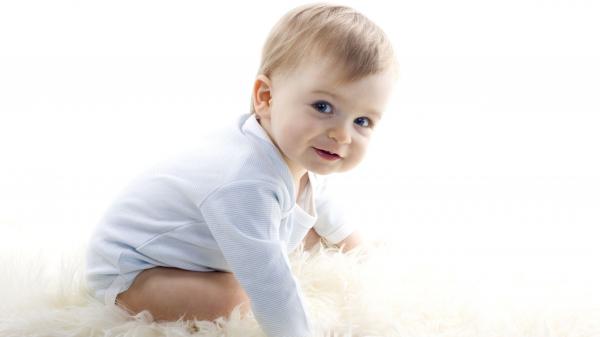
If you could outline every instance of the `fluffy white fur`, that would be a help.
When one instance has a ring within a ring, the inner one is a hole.
[[[315,336],[381,336],[540,337],[544,336],[595,337],[600,336],[600,306],[592,296],[576,296],[570,293],[557,293],[557,289],[547,288],[536,296],[525,298],[523,294],[532,293],[533,288],[525,288],[513,279],[509,286],[494,288],[480,286],[482,281],[439,259],[413,261],[409,256],[401,256],[386,244],[359,247],[347,254],[327,245],[319,245],[309,252],[299,249],[290,255],[291,264],[309,303],[309,312],[315,325]],[[147,311],[130,318],[124,310],[104,306],[87,293],[83,270],[84,246],[64,257],[61,268],[53,273],[46,268],[47,263],[43,253],[32,256],[13,253],[1,257],[0,294],[0,337],[46,336],[61,337],[115,336],[140,337],[163,336],[223,336],[238,337],[265,336],[252,316],[240,317],[238,309],[228,317],[222,317],[213,322],[201,321],[153,322]],[[506,285],[508,278],[498,283]]]

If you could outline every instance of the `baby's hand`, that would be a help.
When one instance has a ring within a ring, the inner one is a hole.
[[[358,263],[361,264],[372,259],[374,256],[381,255],[383,250],[385,250],[388,246],[388,242],[383,240],[369,240],[363,242],[347,253],[351,254],[356,255],[358,259]]]

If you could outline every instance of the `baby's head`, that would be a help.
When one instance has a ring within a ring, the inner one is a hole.
[[[251,110],[283,156],[297,181],[307,170],[320,174],[348,171],[356,166],[364,156],[372,133],[380,121],[392,88],[398,77],[398,64],[391,44],[382,30],[366,17],[349,7],[320,3],[297,7],[283,16],[272,29],[263,48],[261,64],[253,87]],[[338,155],[332,156],[322,153],[318,148]]]

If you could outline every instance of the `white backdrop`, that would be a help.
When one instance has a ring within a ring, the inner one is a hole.
[[[510,269],[532,259],[558,273],[579,265],[574,277],[600,276],[592,267],[600,257],[597,228],[600,224],[600,162],[599,158],[600,60],[600,5],[592,1],[447,1],[339,1],[356,8],[380,25],[394,42],[401,66],[401,78],[364,162],[355,171],[331,176],[339,198],[368,238],[390,240],[399,250],[399,258],[436,256],[466,261],[472,257],[494,260]],[[2,1],[0,7],[0,242],[3,252],[47,247],[51,254],[84,242],[113,196],[139,171],[173,153],[195,146],[197,137],[248,111],[252,83],[258,66],[262,45],[275,20],[301,1],[202,2],[198,1]]]

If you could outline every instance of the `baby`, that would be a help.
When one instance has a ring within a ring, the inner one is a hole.
[[[312,335],[304,297],[290,266],[288,254],[303,245],[309,248],[322,239],[346,251],[362,243],[355,227],[346,219],[327,192],[325,175],[347,171],[357,166],[364,156],[371,136],[380,121],[393,86],[398,77],[398,65],[389,41],[381,29],[364,16],[349,7],[321,3],[301,6],[290,11],[277,22],[264,45],[261,64],[252,91],[251,112],[241,115],[231,127],[218,130],[217,137],[205,137],[198,148],[159,163],[136,178],[112,203],[94,230],[86,257],[86,279],[94,297],[108,305],[117,305],[133,314],[147,309],[156,320],[198,319],[209,320],[228,315],[238,304],[243,314],[251,310],[265,333],[272,337],[304,337]]]

